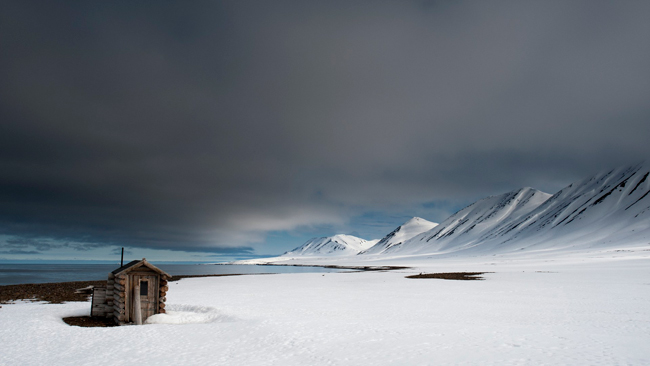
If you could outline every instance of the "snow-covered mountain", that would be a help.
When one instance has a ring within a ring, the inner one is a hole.
[[[565,187],[525,217],[505,227],[491,239],[504,249],[548,249],[566,247],[580,248],[609,247],[643,243],[650,244],[650,181],[647,177],[650,173],[650,164],[641,164],[636,166],[624,167],[601,173]]]
[[[397,245],[401,245],[405,241],[412,238],[417,235],[436,227],[438,224],[418,217],[414,217],[398,227],[375,244],[370,248],[359,253],[360,255],[367,254],[379,254],[384,252]]]
[[[399,245],[395,245],[383,252],[406,254],[422,252],[439,252],[454,251],[476,245],[502,227],[516,221],[525,216],[547,200],[552,195],[530,188],[525,188],[495,196],[491,196],[478,201],[454,214],[437,226],[412,238]]]
[[[601,173],[568,186],[552,196],[529,188],[483,199],[458,212],[433,229],[419,235],[385,252],[402,254],[463,252],[467,254],[487,254],[529,250],[545,251],[563,248],[583,249],[645,244],[650,243],[650,164],[619,168]]]
[[[335,236],[315,238],[309,240],[302,245],[294,249],[283,254],[282,257],[293,256],[337,256],[354,255],[373,246],[379,240],[367,240],[350,235],[340,234]]]
[[[510,253],[555,253],[559,250],[575,251],[592,250],[650,250],[650,162],[633,166],[623,167],[600,173],[572,184],[553,195],[530,188],[524,188],[503,194],[485,198],[457,212],[438,225],[420,218],[413,218],[380,240],[369,241],[349,235],[340,235],[312,239],[299,247],[275,258],[275,262],[299,259],[295,257],[337,257],[343,260],[378,260],[415,255],[420,259],[435,255],[468,256],[483,256]]]

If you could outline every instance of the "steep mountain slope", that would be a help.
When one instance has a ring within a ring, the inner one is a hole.
[[[575,249],[606,248],[650,243],[650,164],[619,168],[599,174],[568,186],[552,196],[528,188],[498,196],[489,197],[473,204],[453,215],[435,228],[411,239],[399,246],[391,248],[393,252],[401,254],[452,253],[471,255],[482,255],[518,251],[532,250],[545,251],[566,248]]]
[[[413,217],[380,240],[370,248],[359,253],[360,255],[367,254],[379,254],[384,252],[394,246],[400,245],[405,241],[417,235],[436,227],[439,224],[417,217]]]
[[[502,227],[510,224],[524,217],[548,199],[552,195],[530,188],[523,188],[518,190],[495,196],[491,196],[478,201],[454,214],[433,229],[416,236],[400,245],[396,245],[388,249],[383,253],[394,253],[407,254],[423,252],[439,252],[454,251],[479,244],[487,237],[492,235]]]
[[[339,234],[335,236],[315,238],[311,239],[302,245],[290,251],[283,254],[282,257],[293,256],[336,256],[355,255],[361,251],[369,248],[375,244],[377,240],[370,241],[350,235]]]
[[[639,243],[650,243],[650,181],[648,177],[650,170],[650,164],[641,164],[635,166],[619,168],[599,174],[568,186],[557,193],[524,218],[503,228],[492,237],[493,244],[504,249],[545,249],[565,247],[581,248],[592,247],[609,247]]]

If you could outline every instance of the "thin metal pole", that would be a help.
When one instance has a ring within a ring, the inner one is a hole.
[[[123,265],[124,251],[124,247],[122,247],[121,250],[121,268]]]

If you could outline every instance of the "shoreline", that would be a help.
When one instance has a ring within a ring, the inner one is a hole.
[[[383,271],[392,270],[409,269],[413,267],[405,266],[353,266],[335,265],[313,264],[301,264],[279,263],[268,262],[262,263],[242,263],[231,262],[227,263],[214,263],[211,265],[238,265],[261,266],[273,266],[296,267],[316,267],[320,268],[343,269],[363,271]]]
[[[89,286],[100,287],[106,287],[106,280],[94,280],[90,281],[75,281],[63,282],[35,283],[0,285],[0,304],[9,304],[16,301],[42,301],[53,304],[59,304],[65,302],[84,302],[89,300],[90,294],[83,294],[75,293],[75,290]],[[327,265],[287,264],[250,264],[254,265],[284,266],[305,267],[314,267],[338,269],[346,269],[359,272],[374,271],[385,271],[407,269],[411,267],[397,266],[349,266]],[[184,278],[218,277],[231,276],[256,275],[266,275],[274,273],[235,273],[231,274],[208,274],[186,275],[173,275],[169,282],[179,281]]]
[[[90,294],[83,294],[75,293],[75,290],[89,286],[100,287],[106,287],[107,280],[95,280],[93,281],[84,281],[54,282],[48,283],[0,285],[0,304],[9,304],[13,302],[22,300],[29,301],[42,301],[53,304],[59,304],[65,302],[84,302],[89,300]],[[180,280],[184,278],[207,277],[237,276],[244,275],[259,275],[257,274],[209,274],[205,275],[178,275],[174,276],[168,281],[172,282]]]

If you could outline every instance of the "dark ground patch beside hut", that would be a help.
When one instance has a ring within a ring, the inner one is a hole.
[[[434,279],[457,280],[484,280],[484,278],[479,276],[490,272],[449,272],[447,273],[421,273],[417,275],[406,276],[406,278],[416,279],[420,279],[424,278],[429,279]]]

